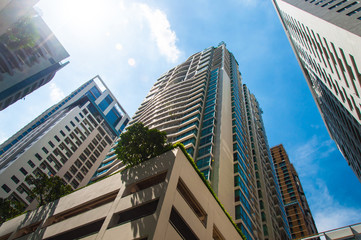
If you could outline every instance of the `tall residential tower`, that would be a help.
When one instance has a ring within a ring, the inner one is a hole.
[[[217,47],[210,47],[189,57],[186,61],[165,73],[158,79],[139,108],[130,124],[141,122],[150,128],[156,128],[167,133],[168,142],[181,142],[195,161],[197,166],[211,185],[219,199],[241,229],[248,239],[272,239],[262,230],[261,214],[258,195],[254,165],[250,148],[250,141],[247,123],[245,102],[241,77],[235,57],[227,49],[223,42]],[[273,239],[281,239],[278,232]]]
[[[273,0],[274,4],[309,87],[330,135],[361,182],[361,73],[361,53],[360,49],[361,43],[361,5],[359,1],[349,0]]]
[[[286,209],[286,213],[292,236],[292,239],[297,239],[308,236],[317,234],[316,226],[314,221],[305,195],[299,178],[297,173],[295,169],[290,161],[286,152],[282,144],[271,148],[271,152],[275,167],[282,194],[283,201]]]

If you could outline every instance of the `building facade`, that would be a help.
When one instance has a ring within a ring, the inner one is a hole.
[[[228,212],[248,239],[271,239],[264,236],[262,229],[261,218],[255,178],[255,171],[250,148],[250,141],[246,117],[246,108],[241,77],[235,57],[227,49],[223,42],[216,47],[211,47],[192,55],[183,63],[163,74],[155,83],[134,116],[130,124],[141,122],[149,128],[156,128],[167,133],[168,142],[181,142],[195,161],[196,165],[210,183],[214,191]]]
[[[359,48],[361,44],[361,5],[358,1],[344,0],[319,0],[315,1],[283,0],[273,0],[274,4],[290,42],[318,108],[325,123],[330,135],[336,143],[339,149],[361,182],[361,179],[361,80],[361,52]]]
[[[0,36],[0,111],[52,80],[56,72],[66,65],[68,62],[64,64],[61,61],[70,56],[55,36],[42,19],[31,7],[37,1],[29,1],[25,2],[12,0],[14,1],[6,1],[0,4],[0,19],[6,19],[6,21],[1,23],[0,30],[2,33]]]
[[[29,194],[31,187],[24,179],[28,176],[36,176],[40,171],[50,176],[55,175],[59,176],[75,189],[86,185],[90,180],[110,149],[113,143],[125,127],[129,120],[128,116],[101,79],[98,76],[84,84],[61,101],[50,108],[26,126],[2,145],[3,153],[0,158],[0,177],[2,185],[0,191],[0,198],[13,198],[22,202],[27,206],[33,200]],[[18,140],[13,143],[13,139]],[[13,145],[7,148],[9,144]]]
[[[297,239],[308,236],[317,234],[317,229],[314,221],[298,175],[292,164],[289,159],[287,154],[282,144],[271,148],[271,152],[277,174],[278,179],[282,194],[283,200],[286,210],[287,217],[293,239]]]
[[[81,239],[85,240],[100,239],[131,239],[144,240],[148,239],[201,240],[213,239],[218,240],[227,240],[242,239],[242,237],[226,214],[217,200],[197,173],[196,170],[181,150],[177,148],[119,173],[74,192],[56,201],[31,212],[22,215],[6,222],[0,228],[0,239],[44,239],[48,240],[67,239]]]
[[[255,173],[256,184],[255,187],[257,191],[258,201],[258,206],[260,210],[261,231],[262,235],[258,239],[283,239],[281,240],[291,239],[291,234],[290,232],[284,205],[282,200],[282,196],[278,182],[276,173],[270,151],[262,116],[263,113],[255,96],[251,94],[246,85],[243,86],[246,106],[246,112],[251,145],[250,148],[252,156]]]

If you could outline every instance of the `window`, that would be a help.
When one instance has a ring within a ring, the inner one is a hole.
[[[25,177],[28,173],[23,167],[19,169],[20,171],[21,172],[22,172]]]
[[[36,152],[35,156],[40,162],[42,159],[42,157],[37,153]]]
[[[178,212],[173,206],[172,208],[169,221],[171,224],[175,229],[182,237],[183,239],[192,240],[197,240],[199,239],[191,229]]]
[[[75,126],[75,125],[73,121],[70,121],[70,123],[74,128]]]
[[[28,163],[31,168],[34,168],[35,166],[35,164],[30,160],[28,160]]]
[[[77,122],[81,122],[80,121],[78,117],[75,117],[75,119]]]
[[[82,165],[82,164],[79,160],[77,160],[76,159],[75,164],[79,169]]]
[[[72,188],[77,188],[79,185],[79,183],[74,179],[71,183],[71,185],[74,187]]]
[[[17,184],[18,182],[19,184],[19,179],[14,175],[10,178],[14,181],[13,182]]]
[[[49,153],[49,151],[44,147],[42,147],[42,149],[45,154]]]
[[[152,214],[156,211],[158,204],[159,199],[152,201],[138,206],[130,209],[128,209],[119,213],[114,214],[112,218],[111,223],[113,223],[108,226],[108,229],[119,225],[123,223],[133,221],[138,219]]]
[[[66,172],[64,176],[64,178],[68,181],[70,181],[72,177],[72,175],[68,172]]]
[[[73,166],[70,167],[70,171],[73,175],[74,174],[77,172],[77,169]]]
[[[54,137],[58,143],[59,141],[60,143],[60,140],[58,136],[56,134]]]
[[[100,105],[98,105],[100,109],[104,112],[104,111],[113,101],[113,99],[109,96],[111,95],[107,95],[99,104]]]
[[[207,220],[207,214],[200,204],[194,196],[190,191],[184,182],[180,179],[179,179],[177,187],[177,189],[187,203],[194,212],[195,214],[202,223],[205,227],[206,226]]]
[[[66,125],[65,127],[68,132],[70,132],[70,128]],[[64,134],[63,136],[65,136]]]
[[[12,190],[5,184],[4,185],[3,183],[2,188],[6,193],[8,193]]]
[[[48,144],[53,148],[56,146],[51,142],[53,141],[49,141]]]
[[[60,134],[63,136],[65,136],[65,133],[61,130],[60,129]]]

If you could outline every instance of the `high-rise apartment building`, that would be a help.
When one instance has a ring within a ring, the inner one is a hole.
[[[14,198],[28,205],[32,200],[29,191],[31,187],[25,180],[26,176],[35,175],[40,172],[50,175],[56,175],[61,177],[75,189],[87,184],[110,149],[114,141],[125,127],[129,119],[127,114],[98,75],[84,84],[58,103],[54,105],[1,145],[2,153],[0,157],[0,177],[1,183],[0,198]]]
[[[181,142],[195,161],[197,166],[211,184],[214,191],[226,209],[230,214],[248,239],[270,239],[263,234],[258,194],[256,186],[254,166],[250,149],[250,141],[247,124],[243,88],[237,62],[232,54],[227,49],[225,43],[220,43],[218,47],[210,47],[189,57],[186,61],[165,73],[158,79],[139,108],[130,124],[141,122],[150,128],[156,128],[167,133],[168,142]],[[276,237],[280,237],[279,232]]]
[[[361,5],[358,1],[346,0],[309,0],[304,1],[296,0],[273,0],[274,4],[309,87],[330,135],[361,182],[361,179],[361,79],[361,53],[360,49],[361,43]]]
[[[282,194],[283,200],[286,210],[287,217],[292,235],[292,239],[298,239],[307,236],[316,234],[317,230],[306,198],[299,178],[297,173],[295,169],[290,161],[286,152],[282,144],[271,148],[271,152],[277,174],[278,179]]]
[[[56,72],[68,63],[62,64],[61,61],[70,56],[55,36],[42,19],[31,7],[37,1],[13,1],[5,1],[0,3],[0,77],[0,110],[4,109],[18,100],[23,98],[35,90],[52,80]]]
[[[278,183],[277,177],[270,151],[262,116],[263,113],[255,96],[251,94],[245,84],[243,87],[246,107],[246,111],[250,141],[254,168],[256,181],[256,186],[258,198],[258,203],[260,212],[262,235],[258,239],[279,239],[283,240],[291,238],[289,227],[280,189]]]

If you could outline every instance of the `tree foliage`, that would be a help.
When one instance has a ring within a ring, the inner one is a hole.
[[[7,28],[7,32],[0,36],[0,42],[6,44],[10,49],[15,50],[24,48],[28,47],[29,48],[33,48],[36,44],[36,43],[40,38],[40,36],[36,27],[33,22],[33,16],[25,16],[12,25],[13,26],[8,29]]]
[[[132,166],[159,155],[164,152],[170,149],[171,145],[167,143],[166,133],[160,131],[156,129],[150,129],[139,122],[134,124],[127,129],[127,131],[120,135],[120,139],[117,146],[116,151],[118,158],[122,160],[125,165]]]
[[[6,220],[14,217],[22,213],[24,209],[25,205],[15,200],[6,199],[0,198],[0,224],[1,224],[6,221]]]
[[[31,192],[32,197],[36,198],[40,206],[54,201],[65,195],[66,195],[72,192],[72,188],[68,185],[64,183],[64,182],[60,177],[56,176],[48,177],[47,175],[43,174],[39,174],[36,179],[35,177],[29,176],[25,179],[29,184],[34,185],[34,187]]]

